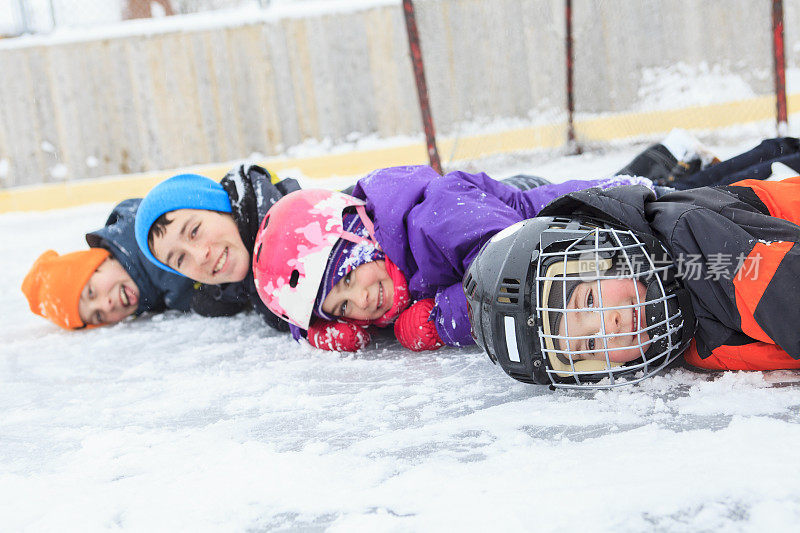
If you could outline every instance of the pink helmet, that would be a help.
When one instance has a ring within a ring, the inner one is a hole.
[[[262,301],[276,315],[301,328],[308,329],[314,305],[332,248],[340,238],[358,242],[366,239],[343,230],[343,209],[354,205],[365,220],[364,201],[340,192],[320,189],[307,189],[293,192],[282,198],[269,209],[257,234],[253,257],[253,270],[256,289]]]

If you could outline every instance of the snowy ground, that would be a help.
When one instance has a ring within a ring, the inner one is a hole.
[[[0,287],[3,345],[0,349],[0,519],[3,530],[262,531],[643,531],[795,531],[800,517],[800,386],[792,373],[700,375],[680,368],[631,388],[599,392],[555,392],[513,381],[476,349],[444,349],[428,354],[410,354],[386,337],[356,356],[321,352],[294,343],[287,335],[271,333],[254,314],[215,319],[169,313],[84,332],[64,332],[30,312],[18,286],[31,263],[46,247],[65,252],[84,247],[83,233],[102,225],[111,203],[50,212],[0,214],[0,250],[6,275]],[[531,162],[502,157],[484,167],[498,177],[524,170],[555,179],[601,176],[622,166],[636,151],[626,148],[612,153]],[[715,148],[724,158],[756,143],[757,139]]]

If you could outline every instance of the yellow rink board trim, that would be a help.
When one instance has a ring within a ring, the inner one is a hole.
[[[607,141],[663,132],[677,126],[687,129],[713,129],[751,122],[768,120],[775,116],[775,96],[765,96],[746,100],[711,105],[659,111],[618,114],[575,121],[576,136],[582,141]],[[204,175],[218,181],[233,166],[229,164],[194,166],[189,169],[163,171],[0,190],[0,213],[16,211],[44,210],[69,207],[98,202],[116,202],[127,198],[144,196],[154,185],[175,174],[188,171]],[[364,175],[377,168],[409,164],[425,164],[428,160],[424,143],[300,158],[275,157],[258,162],[276,173],[297,171],[309,179]],[[463,160],[518,151],[558,147],[564,145],[566,129],[564,124],[544,125],[463,137],[457,139],[441,138],[437,140],[440,154],[444,160]],[[800,107],[800,93],[788,96],[789,109]]]
[[[49,184],[0,190],[0,212],[43,210],[71,207],[96,202],[117,202],[127,198],[142,197],[155,185],[173,175],[188,172],[200,174],[219,181],[234,164],[200,165],[182,169],[94,179],[55,184]],[[380,149],[302,158],[272,158],[257,162],[279,175],[286,171],[288,177],[294,170],[309,178],[321,179],[337,176],[356,176],[363,175],[377,168],[407,164],[423,164],[427,162],[426,149],[423,144]]]
[[[775,96],[764,96],[747,100],[669,110],[621,114],[575,121],[576,138],[588,141],[608,141],[632,136],[654,134],[678,127],[688,130],[722,128],[745,123],[774,119],[776,111]]]

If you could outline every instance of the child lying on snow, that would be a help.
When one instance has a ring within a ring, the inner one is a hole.
[[[268,170],[256,165],[242,165],[231,171],[218,183],[208,178],[193,174],[184,174],[172,177],[153,188],[142,201],[135,219],[135,237],[139,248],[148,260],[161,269],[203,283],[207,295],[205,300],[214,306],[228,308],[231,314],[252,304],[270,326],[280,331],[286,331],[289,326],[273,315],[260,301],[253,285],[250,255],[259,225],[267,211],[278,199],[289,192],[300,189],[295,179],[277,180]]]
[[[188,311],[197,301],[191,281],[156,268],[148,262],[137,248],[133,234],[133,221],[140,199],[128,199],[114,207],[104,228],[85,235],[90,249],[61,255],[50,249],[38,258],[25,278],[21,288],[33,312],[67,329],[72,329],[113,324],[132,315],[173,309]]]
[[[441,177],[428,166],[406,166],[378,170],[359,180],[351,196],[331,191],[310,189],[293,193],[279,200],[268,212],[256,241],[253,266],[257,291],[269,309],[298,328],[306,330],[309,343],[318,348],[351,352],[365,346],[370,340],[366,327],[372,325],[383,327],[393,324],[395,333],[402,345],[412,350],[433,350],[445,344],[458,346],[471,343],[466,302],[461,285],[462,276],[482,244],[496,232],[526,218],[535,217],[546,203],[567,192],[593,186],[603,188],[626,184],[651,184],[644,178],[615,177],[602,180],[575,180],[557,184],[549,184],[524,191],[497,181],[482,173],[453,172]]]
[[[524,221],[501,232],[481,250],[465,277],[464,286],[471,309],[472,326],[478,343],[516,380],[559,387],[605,387],[640,381],[665,367],[682,354],[689,365],[712,370],[771,370],[800,368],[800,308],[797,304],[800,265],[800,176],[780,181],[746,180],[729,185],[674,192],[658,199],[645,187],[622,187],[605,191],[579,191],[560,198],[542,210],[539,218]],[[516,298],[516,291],[523,287],[529,296]]]

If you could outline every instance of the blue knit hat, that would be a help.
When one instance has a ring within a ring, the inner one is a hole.
[[[208,178],[194,174],[180,174],[172,177],[155,186],[145,197],[139,206],[135,220],[135,235],[137,243],[142,252],[148,260],[162,269],[180,275],[182,275],[155,258],[148,245],[148,235],[151,227],[158,218],[165,213],[180,209],[200,209],[230,213],[232,209],[229,197],[227,193],[220,184]]]

